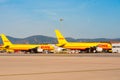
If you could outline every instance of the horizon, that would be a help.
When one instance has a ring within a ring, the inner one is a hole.
[[[42,43],[48,43],[46,44],[50,43],[48,44],[56,43],[57,39],[56,37],[44,36],[46,35],[34,35],[22,38],[19,38],[11,36],[6,35],[11,42],[15,44],[23,43],[27,43],[25,42],[33,44]],[[113,39],[109,38],[79,38],[65,37],[67,41],[72,42],[120,42],[120,38],[111,38]],[[0,45],[2,43],[3,44],[1,37],[0,38]],[[42,36],[44,37],[42,38],[41,36]],[[40,36],[41,38],[39,38]],[[36,41],[37,39],[37,43]]]
[[[24,37],[16,37],[8,35],[5,36],[9,37],[22,39],[31,37],[36,36],[34,37],[39,36],[48,37],[52,38],[56,38],[56,35],[55,37],[53,36],[41,35],[32,35]],[[103,38],[99,37],[95,38],[77,38],[71,37],[67,37],[63,36],[66,38],[79,39],[120,39],[120,38]],[[0,38],[1,38],[1,37],[0,36]]]

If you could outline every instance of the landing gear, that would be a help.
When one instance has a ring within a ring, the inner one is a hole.
[[[88,53],[96,53],[97,51],[96,52],[96,47],[89,47],[91,48],[86,48],[85,52]]]

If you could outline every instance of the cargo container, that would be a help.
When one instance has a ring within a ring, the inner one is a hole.
[[[120,53],[120,43],[112,43],[112,52],[115,53]]]

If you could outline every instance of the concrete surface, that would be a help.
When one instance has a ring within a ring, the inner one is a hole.
[[[64,56],[0,56],[0,80],[120,80],[120,57],[84,57],[68,56],[70,57]]]

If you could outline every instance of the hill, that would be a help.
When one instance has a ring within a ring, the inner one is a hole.
[[[34,35],[36,36],[32,36],[24,38],[16,38],[9,36],[7,36],[9,40],[13,43],[23,43],[28,44],[26,43],[37,44],[41,43],[39,44],[44,43],[57,43],[57,42],[56,38],[46,36],[40,35]],[[0,39],[0,43],[2,43],[1,37]]]

